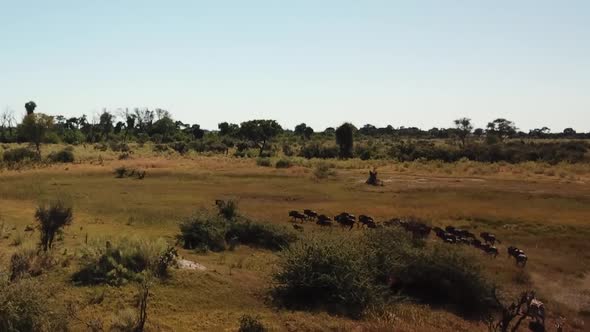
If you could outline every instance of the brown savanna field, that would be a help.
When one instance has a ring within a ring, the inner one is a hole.
[[[57,255],[71,258],[71,263],[37,276],[50,287],[53,301],[78,304],[81,319],[102,318],[107,324],[119,312],[134,305],[135,286],[73,286],[70,279],[77,266],[76,258],[86,241],[100,241],[134,237],[153,240],[160,238],[174,244],[180,221],[198,209],[214,209],[215,199],[236,199],[241,214],[260,221],[290,226],[288,211],[308,208],[331,216],[343,211],[374,216],[377,221],[402,216],[414,216],[426,219],[434,226],[459,225],[475,232],[491,231],[501,240],[499,257],[495,259],[476,253],[486,275],[498,285],[508,297],[527,289],[534,289],[547,306],[549,330],[561,315],[566,318],[566,330],[589,330],[590,319],[590,164],[494,164],[463,161],[457,163],[338,160],[330,161],[336,173],[325,180],[314,177],[315,160],[294,159],[294,166],[287,169],[257,166],[255,160],[218,156],[159,154],[135,147],[136,152],[130,160],[117,160],[116,154],[79,146],[75,150],[77,163],[0,171],[0,258],[3,271],[12,253],[22,246],[35,245],[39,233],[23,232],[26,226],[35,224],[34,215],[38,202],[55,197],[67,197],[74,205],[74,220],[54,250]],[[325,313],[276,309],[268,303],[267,294],[278,256],[270,251],[240,246],[234,251],[204,254],[178,248],[181,256],[204,265],[207,271],[174,270],[170,279],[153,285],[149,307],[148,331],[236,331],[242,314],[259,315],[263,323],[273,331],[486,331],[485,323],[464,319],[441,308],[406,302],[395,305],[385,315],[354,320]],[[510,244],[526,250],[529,260],[523,273],[505,253]],[[116,178],[112,170],[122,165],[147,171],[145,179]],[[350,233],[337,227],[329,231],[307,222],[304,233],[333,232],[342,235],[343,247]],[[373,187],[364,183],[371,167],[376,167],[385,186]],[[70,326],[73,331],[87,330],[82,323],[72,320]],[[96,296],[105,296],[100,304],[88,304]],[[60,147],[46,145],[44,153]],[[371,231],[354,228],[353,233]],[[429,241],[439,241],[431,234]]]

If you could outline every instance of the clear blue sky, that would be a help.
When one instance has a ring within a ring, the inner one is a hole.
[[[480,127],[497,117],[511,118],[523,130],[546,126],[557,132],[568,126],[580,131],[590,131],[590,1],[525,0],[467,1],[438,0],[424,1],[365,0],[231,1],[58,1],[0,1],[0,108],[11,107],[21,115],[25,101],[36,100],[39,112],[68,115],[95,114],[105,107],[160,107],[171,111],[176,118],[212,129],[221,121],[237,122],[257,118],[273,118],[288,128],[303,121],[319,130],[348,120],[356,124],[432,127],[448,127],[456,117],[469,116]]]

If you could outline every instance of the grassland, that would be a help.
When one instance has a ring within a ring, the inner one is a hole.
[[[288,224],[287,211],[308,208],[331,215],[344,211],[374,216],[378,220],[410,215],[425,218],[435,225],[463,226],[476,231],[492,231],[502,240],[501,255],[495,260],[482,256],[481,260],[487,274],[510,295],[529,288],[536,290],[548,307],[550,321],[565,315],[570,329],[588,330],[590,306],[590,164],[505,164],[418,162],[400,163],[385,161],[330,161],[337,174],[325,179],[316,179],[312,166],[322,161],[293,158],[294,167],[286,169],[256,166],[255,160],[216,156],[153,154],[149,147],[135,147],[132,159],[118,160],[116,153],[95,151],[90,146],[75,148],[78,163],[0,171],[0,224],[2,231],[0,242],[0,259],[6,267],[11,253],[19,248],[12,243],[15,237],[25,238],[22,247],[37,241],[37,234],[24,233],[24,227],[34,223],[33,215],[38,202],[54,197],[65,197],[73,202],[75,213],[74,224],[66,229],[63,241],[55,251],[60,255],[75,257],[87,240],[96,241],[134,236],[150,239],[164,238],[173,244],[180,220],[201,208],[213,209],[214,199],[234,199],[239,202],[240,214],[271,223]],[[465,320],[442,309],[407,303],[397,305],[387,314],[356,321],[323,313],[276,310],[267,303],[267,292],[277,257],[273,252],[240,246],[236,251],[204,254],[180,249],[182,257],[201,263],[208,268],[204,272],[175,270],[169,280],[155,285],[149,309],[149,330],[178,331],[236,331],[240,315],[247,313],[258,315],[270,329],[280,331],[371,330],[430,331],[448,330],[467,331],[486,330],[482,323]],[[80,304],[80,318],[102,317],[107,323],[119,311],[133,304],[134,287],[75,287],[69,282],[77,264],[74,258],[71,264],[37,277],[52,286],[56,300]],[[524,276],[504,252],[507,245],[516,245],[527,252],[529,259]],[[115,178],[113,170],[120,166],[147,170],[146,179]],[[379,177],[386,183],[381,188],[364,185],[370,167],[378,167]],[[305,233],[325,231],[314,225],[305,225]],[[105,298],[100,304],[87,305],[97,294]],[[85,330],[82,324],[72,321],[72,330]],[[45,153],[59,148],[48,145]],[[346,230],[331,230],[341,233],[345,240]]]

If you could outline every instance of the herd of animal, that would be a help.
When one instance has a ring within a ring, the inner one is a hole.
[[[343,212],[331,218],[324,214],[320,214],[312,210],[306,209],[302,213],[294,210],[289,212],[289,217],[294,221],[299,221],[303,223],[307,221],[315,221],[317,225],[324,226],[332,226],[335,222],[342,226],[352,230],[356,224],[358,228],[364,227],[371,228],[398,226],[413,234],[414,238],[427,238],[433,231],[436,236],[446,243],[451,244],[461,244],[474,247],[495,258],[500,254],[495,243],[501,243],[494,234],[487,232],[481,232],[478,237],[469,231],[452,226],[446,226],[444,229],[439,227],[431,227],[419,219],[415,218],[395,218],[378,224],[372,217],[365,215],[356,216],[347,212]],[[508,255],[515,259],[517,265],[523,267],[526,265],[528,258],[524,251],[513,246],[507,248]],[[303,231],[303,227],[297,224],[293,224],[294,228],[299,231]]]

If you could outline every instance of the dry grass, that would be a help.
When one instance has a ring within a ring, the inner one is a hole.
[[[486,164],[465,161],[449,164],[434,162],[397,163],[384,161],[331,161],[338,170],[337,175],[321,181],[314,179],[313,168],[320,160],[292,159],[294,166],[288,169],[257,167],[254,159],[241,159],[219,156],[208,157],[191,154],[181,157],[175,154],[154,155],[149,146],[135,147],[131,160],[118,160],[118,153],[97,151],[89,145],[76,147],[74,152],[80,163],[0,172],[0,224],[4,225],[0,242],[3,264],[16,248],[11,245],[11,238],[23,233],[25,226],[34,223],[33,214],[38,201],[57,196],[67,196],[74,202],[75,218],[55,251],[73,257],[88,239],[135,235],[150,239],[163,238],[173,243],[179,220],[199,208],[213,208],[214,199],[237,198],[242,214],[268,222],[288,223],[288,210],[309,208],[331,215],[344,211],[372,215],[378,220],[396,216],[413,215],[430,219],[435,226],[452,224],[478,231],[493,231],[502,241],[501,256],[495,260],[482,259],[490,276],[511,293],[526,287],[527,281],[542,294],[551,312],[551,318],[560,313],[579,323],[588,318],[577,313],[590,310],[589,276],[590,266],[590,226],[587,222],[590,218],[590,165]],[[174,271],[171,279],[154,287],[149,319],[151,330],[176,331],[191,330],[228,331],[237,330],[239,318],[244,314],[260,315],[262,321],[273,330],[336,330],[387,331],[393,326],[402,331],[483,330],[483,325],[463,320],[448,312],[411,304],[400,304],[387,315],[361,321],[353,321],[320,313],[275,311],[265,303],[265,293],[276,256],[269,252],[240,246],[235,252],[203,255],[181,250],[183,256],[207,266],[207,272]],[[108,324],[113,313],[133,305],[134,287],[127,286],[120,288],[105,288],[105,298],[100,304],[87,305],[79,314],[84,318],[103,317]],[[43,276],[58,288],[63,300],[86,305],[98,287],[73,287],[68,279],[77,267],[75,262]],[[523,285],[523,277],[505,253],[505,247],[512,244],[524,249],[530,257],[526,270],[530,275]],[[122,165],[148,171],[144,180],[114,178],[112,171]],[[378,167],[379,177],[386,182],[384,187],[369,187],[363,184],[369,168]],[[27,241],[37,240],[38,233],[24,233]],[[319,232],[318,227],[307,225],[305,232]],[[45,153],[60,147],[49,147]],[[74,331],[83,328],[74,324]]]

